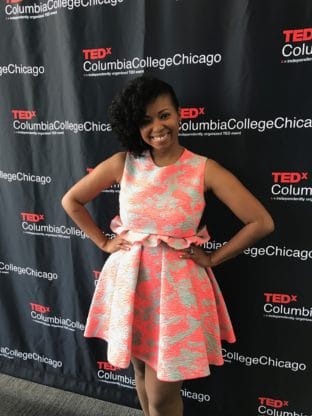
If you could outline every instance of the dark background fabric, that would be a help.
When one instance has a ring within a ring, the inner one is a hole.
[[[310,215],[312,195],[311,172],[311,115],[312,3],[307,0],[246,1],[166,0],[61,0],[36,3],[32,0],[6,0],[0,5],[0,121],[1,125],[0,180],[1,213],[0,218],[0,370],[4,373],[117,403],[137,407],[132,368],[120,371],[107,363],[105,341],[83,338],[83,329],[95,284],[106,257],[67,217],[60,204],[61,198],[68,188],[101,161],[121,149],[111,131],[107,116],[107,108],[115,94],[131,79],[144,73],[152,74],[172,84],[178,95],[182,109],[181,143],[189,149],[216,160],[235,174],[261,201],[271,212],[276,224],[276,232],[233,260],[214,269],[225,298],[239,340],[234,345],[224,344],[225,366],[213,368],[209,378],[185,382],[182,391],[187,414],[222,416],[265,414],[282,411],[306,416],[311,413],[311,261],[312,257]],[[229,210],[212,195],[207,195],[207,207],[203,220],[213,238],[204,247],[211,251],[228,240],[241,225]],[[110,235],[109,221],[118,211],[118,186],[102,192],[88,207],[105,234]]]

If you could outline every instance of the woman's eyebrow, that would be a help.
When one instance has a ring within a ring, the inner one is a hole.
[[[166,108],[160,110],[158,113],[160,113],[164,111],[168,111],[169,110],[166,106]]]

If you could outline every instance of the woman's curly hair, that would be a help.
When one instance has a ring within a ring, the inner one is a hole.
[[[141,76],[131,81],[113,100],[109,108],[109,118],[113,131],[124,147],[136,157],[141,156],[144,151],[151,147],[142,140],[139,129],[145,115],[146,106],[160,95],[169,94],[173,104],[178,111],[179,105],[175,92],[172,87],[165,82],[156,78],[145,76]]]

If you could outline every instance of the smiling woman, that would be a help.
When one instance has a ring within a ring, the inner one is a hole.
[[[181,416],[183,412],[180,392],[183,380],[203,377],[210,374],[210,365],[223,365],[221,341],[235,342],[235,336],[225,303],[211,268],[232,258],[274,229],[272,218],[258,200],[229,172],[214,161],[185,149],[179,142],[180,110],[176,96],[171,86],[155,78],[141,77],[132,81],[113,101],[110,111],[112,129],[128,151],[116,154],[101,163],[89,174],[72,187],[63,198],[62,203],[68,214],[99,248],[110,254],[101,272],[91,305],[84,336],[105,339],[108,343],[108,362],[117,367],[126,368],[131,360],[134,366],[136,387],[145,416]],[[205,191],[212,191],[241,221],[243,226],[226,244],[219,247],[210,255],[200,247],[210,239],[207,228],[198,229],[205,205]],[[111,229],[117,236],[108,240],[91,217],[84,205],[95,197],[104,189],[120,183],[120,214],[112,220]]]
[[[137,156],[141,156],[143,152],[151,148],[149,142],[145,142],[141,134],[142,131],[148,131],[147,128],[150,127],[151,121],[156,121],[155,118],[164,120],[167,118],[171,119],[174,118],[177,124],[173,128],[178,129],[178,124],[180,120],[179,104],[175,92],[169,84],[155,78],[139,77],[116,96],[110,107],[110,121],[113,130],[125,148]],[[157,109],[157,112],[164,112],[164,114],[154,114]],[[177,129],[176,136],[179,133]],[[149,114],[152,110],[153,114]]]

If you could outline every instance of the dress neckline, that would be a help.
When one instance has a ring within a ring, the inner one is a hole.
[[[173,166],[179,163],[185,156],[187,152],[187,149],[183,147],[181,154],[176,161],[170,164],[162,166],[158,166],[154,161],[150,150],[147,151],[149,159],[153,166],[159,169],[161,169]]]

